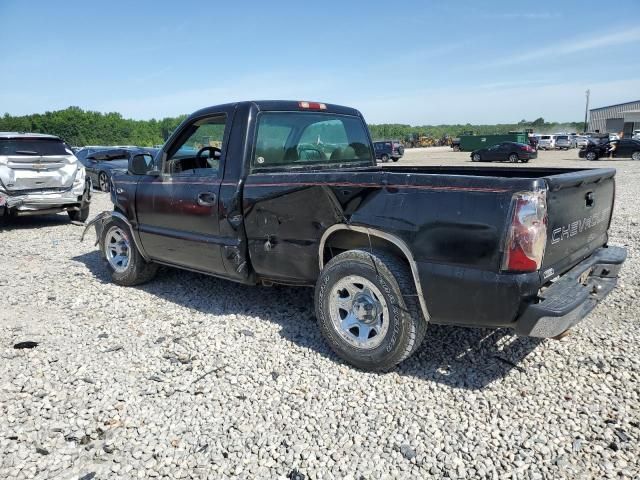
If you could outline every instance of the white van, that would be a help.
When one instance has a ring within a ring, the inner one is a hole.
[[[555,148],[555,142],[556,136],[554,135],[541,135],[539,138],[538,149],[545,150],[554,150]]]

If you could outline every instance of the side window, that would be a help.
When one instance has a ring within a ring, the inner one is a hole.
[[[167,154],[167,159],[164,165],[163,173],[174,175],[218,175],[220,163],[222,156],[224,135],[226,124],[226,115],[222,114],[197,120],[186,128],[179,139],[171,147]]]

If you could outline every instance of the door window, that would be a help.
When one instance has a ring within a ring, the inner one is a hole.
[[[226,125],[226,115],[222,114],[197,120],[188,126],[182,133],[177,142],[175,142],[167,153],[167,159],[164,165],[163,173],[174,175],[218,175],[223,149],[223,144]]]

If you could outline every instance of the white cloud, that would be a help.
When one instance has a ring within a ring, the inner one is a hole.
[[[521,13],[505,13],[487,14],[481,15],[485,18],[498,19],[512,19],[535,20],[548,20],[562,17],[562,14],[557,12],[525,12]]]
[[[567,55],[606,47],[610,47],[637,42],[640,42],[640,27],[636,27],[616,32],[575,39],[562,43],[558,43],[526,52],[522,54],[517,55],[498,60],[484,65],[491,66],[506,65],[531,61],[554,56]]]
[[[531,120],[540,117],[553,121],[579,121],[584,117],[585,99],[584,93],[587,88],[591,89],[591,105],[594,107],[636,100],[640,89],[640,79],[629,79],[617,81],[591,83],[581,82],[571,82],[559,84],[530,85],[526,84],[509,86],[499,85],[489,88],[473,86],[466,87],[425,89],[394,96],[382,96],[375,98],[352,99],[350,105],[360,109],[370,123],[407,123],[415,125],[426,124],[471,123],[488,124],[517,122],[523,118]]]

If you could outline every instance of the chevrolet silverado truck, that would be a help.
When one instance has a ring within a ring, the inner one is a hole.
[[[411,355],[420,346],[429,323],[476,327],[509,327],[521,336],[558,337],[584,318],[614,287],[627,250],[608,244],[608,230],[614,205],[615,169],[436,167],[389,167],[376,165],[374,148],[363,116],[353,108],[314,102],[280,101],[250,101],[209,107],[195,112],[180,125],[151,162],[142,155],[131,158],[127,174],[114,174],[112,191],[113,211],[103,212],[86,225],[95,225],[100,250],[115,284],[130,286],[151,280],[160,265],[168,265],[247,284],[281,284],[315,288],[315,311],[321,332],[337,355],[360,369],[386,371]]]
[[[90,183],[86,177],[84,167],[77,159],[70,148],[58,137],[51,135],[11,132],[0,132],[0,222],[8,216],[39,215],[66,211],[72,221],[85,222],[89,214],[91,192]]]

